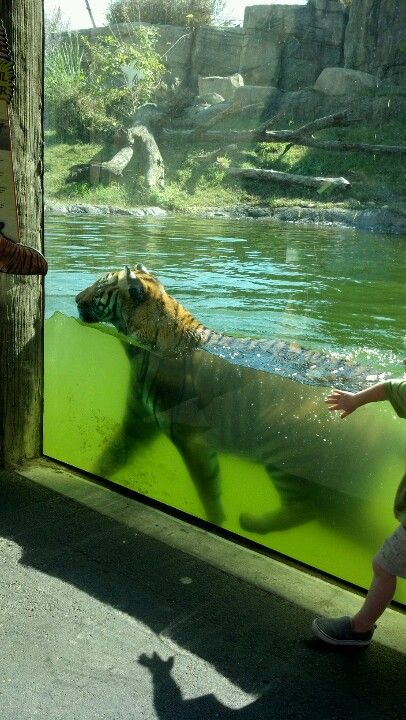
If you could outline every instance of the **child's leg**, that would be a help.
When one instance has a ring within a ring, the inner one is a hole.
[[[381,566],[374,557],[372,568],[373,566],[374,575],[366,598],[361,608],[352,619],[352,627],[355,632],[363,633],[372,629],[376,621],[382,614],[393,598],[396,588],[396,575],[391,574]]]
[[[374,576],[366,598],[360,610],[352,619],[352,626],[355,632],[366,632],[372,629],[376,621],[382,614],[391,601],[395,593],[397,576],[406,578],[406,529],[400,525],[385,541],[383,545],[374,558],[373,565]]]
[[[366,598],[360,610],[352,618],[348,616],[337,618],[315,618],[312,625],[315,635],[325,642],[335,645],[356,646],[363,646],[368,645],[372,638],[376,621],[382,614],[392,599],[395,592],[397,577],[406,578],[406,527],[400,526],[385,542],[374,558],[373,563],[374,576]]]

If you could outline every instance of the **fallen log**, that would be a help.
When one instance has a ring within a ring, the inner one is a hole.
[[[349,109],[326,116],[322,117],[291,130],[268,130],[269,126],[273,120],[269,119],[256,129],[240,131],[236,130],[209,130],[209,125],[191,130],[164,130],[164,135],[168,137],[179,136],[186,142],[192,142],[198,140],[202,142],[214,142],[230,144],[237,144],[261,142],[287,143],[288,149],[294,145],[298,145],[332,151],[348,151],[363,152],[373,154],[406,154],[406,145],[389,145],[362,143],[352,143],[335,140],[319,140],[314,138],[311,133],[334,126],[345,126],[354,122],[350,115]],[[230,108],[225,114],[230,114]]]
[[[312,137],[303,137],[294,131],[287,130],[273,131],[256,129],[243,131],[234,130],[220,131],[210,130],[200,133],[198,138],[200,142],[235,144],[262,142],[286,143],[290,146],[297,145],[333,151],[349,151],[364,152],[372,154],[406,154],[406,145],[393,146],[389,145],[357,143],[349,143],[338,141],[318,140]],[[170,130],[166,129],[162,132],[167,138],[181,137],[183,142],[195,142],[197,137],[195,130]]]
[[[346,109],[342,111],[318,118],[303,125],[298,128],[291,130],[286,130],[274,131],[275,133],[279,133],[288,138],[290,137],[303,136],[329,127],[340,126],[346,126],[352,123],[349,110]],[[258,129],[258,133],[267,130],[270,124],[275,123],[275,116],[265,121]]]
[[[289,141],[289,145],[300,145],[308,147],[312,147],[324,150],[346,152],[347,151],[363,152],[371,154],[387,154],[406,155],[406,146],[402,145],[389,145],[358,143],[352,143],[340,141],[318,140],[311,137],[306,139],[305,138]],[[284,142],[284,140],[269,137],[266,141],[280,142]],[[268,131],[267,135],[270,136],[272,133]]]
[[[325,177],[305,176],[292,174],[273,170],[259,169],[245,169],[230,167],[225,172],[234,177],[238,177],[242,179],[287,183],[297,185],[319,188],[323,190],[327,190],[332,187],[336,187],[345,188],[350,186],[350,182],[343,177]]]
[[[108,161],[100,163],[90,163],[89,168],[89,178],[92,185],[98,184],[105,178],[111,176],[115,178],[122,176],[123,172],[133,157],[133,147],[127,146],[122,149]]]
[[[182,142],[195,142],[198,137],[199,142],[216,142],[230,144],[249,142],[254,142],[257,140],[256,135],[258,130],[248,130],[244,131],[234,130],[199,130],[197,133],[195,129],[191,130],[181,130],[163,129],[163,136],[169,139],[180,138]]]

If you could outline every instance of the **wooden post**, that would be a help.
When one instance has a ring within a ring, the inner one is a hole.
[[[0,467],[17,465],[26,459],[39,456],[42,452],[43,353],[43,282],[41,278],[0,274]],[[43,0],[0,0],[0,16],[4,22],[16,69],[16,86],[11,108],[11,124],[16,183],[16,196],[20,225],[20,242],[43,251],[43,206],[42,103],[43,93],[42,70],[43,36]]]

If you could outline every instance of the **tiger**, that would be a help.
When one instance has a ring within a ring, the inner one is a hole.
[[[29,246],[23,245],[12,240],[2,233],[5,222],[0,222],[0,271],[8,274],[25,275],[46,275],[48,267],[46,260],[39,251]]]
[[[380,467],[389,447],[403,458],[403,442],[393,442],[393,428],[385,427],[368,414],[360,414],[356,423],[338,422],[322,406],[324,388],[302,380],[317,358],[311,350],[310,358],[296,347],[279,341],[264,341],[267,355],[280,365],[280,355],[292,356],[296,362],[294,378],[245,366],[241,362],[242,352],[234,362],[227,358],[224,348],[232,348],[235,355],[239,340],[214,332],[201,323],[167,292],[159,280],[141,263],[134,267],[109,272],[75,296],[79,317],[83,323],[110,323],[116,328],[130,363],[131,371],[126,407],[121,428],[108,444],[97,461],[95,473],[108,478],[122,467],[135,452],[162,432],[170,439],[182,457],[202,504],[207,522],[220,526],[224,523],[225,515],[221,495],[219,452],[245,456],[263,465],[279,496],[279,506],[257,515],[241,511],[239,518],[241,528],[250,533],[264,534],[289,529],[315,518],[320,511],[320,497],[327,492],[347,492],[354,497],[365,493],[369,496],[375,468]],[[262,341],[241,340],[241,348],[247,348],[252,341],[256,352]],[[334,357],[330,365],[336,371]],[[300,357],[303,366],[298,373]]]

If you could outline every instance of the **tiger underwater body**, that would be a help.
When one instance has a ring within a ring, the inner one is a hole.
[[[375,481],[375,472],[389,452],[396,462],[403,462],[404,436],[378,421],[375,413],[358,413],[357,422],[341,421],[326,411],[322,402],[326,391],[314,382],[355,388],[366,381],[364,372],[342,360],[280,342],[232,338],[213,332],[203,325],[167,293],[159,281],[140,263],[133,271],[128,268],[108,273],[76,296],[79,317],[86,323],[111,323],[123,337],[122,342],[130,362],[131,372],[126,408],[121,429],[110,441],[97,462],[96,473],[107,478],[125,465],[131,456],[162,432],[170,439],[180,453],[197,491],[208,521],[220,526],[224,521],[218,453],[242,455],[264,466],[279,495],[280,505],[259,515],[240,512],[240,526],[247,531],[261,534],[290,528],[317,517],[323,512],[322,496],[331,504],[331,494],[349,496],[355,505],[359,499],[369,498]],[[271,370],[266,372],[241,365],[251,348],[256,356],[264,357]],[[287,358],[292,377],[275,374]]]

